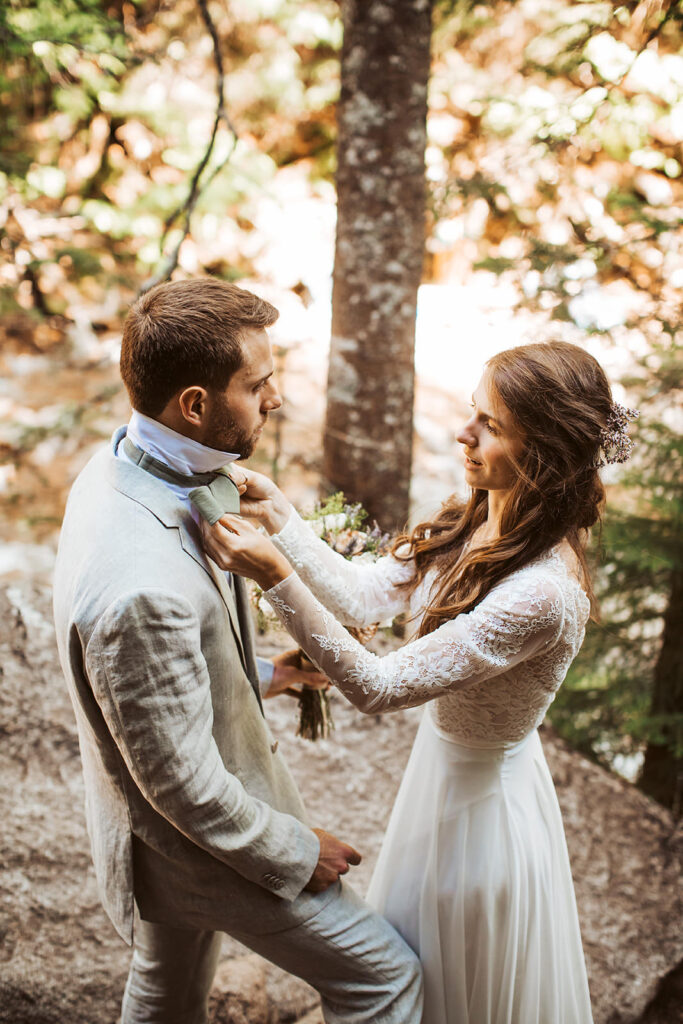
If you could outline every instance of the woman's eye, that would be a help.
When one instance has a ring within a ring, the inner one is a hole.
[[[497,430],[489,423],[487,423],[486,426],[487,430],[493,435],[497,435]]]

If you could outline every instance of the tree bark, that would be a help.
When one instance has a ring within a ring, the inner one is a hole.
[[[432,0],[342,0],[344,31],[338,123],[338,212],[333,291],[332,335],[328,382],[328,400],[324,439],[324,473],[328,486],[361,503],[384,528],[402,527],[408,519],[412,452],[414,381],[414,343],[417,291],[421,276],[424,252],[425,187],[424,160]]]
[[[650,741],[647,746],[639,783],[642,790],[672,810],[677,819],[683,810],[683,757],[677,756],[674,748],[676,735],[680,736],[680,721],[683,714],[683,646],[681,642],[681,625],[683,621],[683,571],[677,569],[672,574],[669,602],[665,616],[661,650],[655,665],[651,709],[652,716],[665,719],[662,742]],[[670,723],[665,722],[667,718],[673,719]]]

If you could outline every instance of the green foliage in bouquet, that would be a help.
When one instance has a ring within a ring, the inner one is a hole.
[[[376,522],[367,526],[368,514],[361,504],[348,504],[343,492],[339,491],[318,503],[312,511],[303,515],[325,542],[334,550],[348,559],[361,556],[374,560],[386,551],[389,541],[389,535],[382,532]],[[333,725],[327,693],[323,691],[304,688],[300,698],[300,715],[298,735],[314,740],[320,735],[325,739]],[[353,628],[349,630],[360,642],[367,643],[376,632],[376,626],[365,630]]]
[[[382,531],[376,522],[367,527],[368,513],[360,503],[354,504],[348,503],[342,491],[333,494],[317,504],[312,511],[302,514],[302,518],[311,523],[314,530],[328,545],[348,559],[363,555],[370,556],[374,559],[387,552],[390,546],[390,535]]]

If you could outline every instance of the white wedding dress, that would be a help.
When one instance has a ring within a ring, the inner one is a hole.
[[[355,706],[370,714],[427,704],[394,807],[367,898],[419,954],[425,973],[425,1024],[591,1024],[592,1018],[572,880],[560,810],[537,730],[582,641],[590,605],[559,546],[499,583],[476,608],[382,658],[366,650],[339,623],[361,627],[407,612],[420,620],[433,579],[424,581],[409,601],[400,583],[411,577],[412,565],[388,556],[372,564],[356,564],[335,553],[293,511],[284,529],[272,539],[297,571],[265,594],[291,635]]]

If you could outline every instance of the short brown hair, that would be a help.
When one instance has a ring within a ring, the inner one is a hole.
[[[162,283],[139,298],[131,308],[124,323],[120,364],[121,372],[133,409],[153,417],[162,411],[174,394],[184,387],[194,384],[208,388],[223,389],[242,364],[242,338],[245,330],[268,328],[278,319],[278,310],[265,300],[230,283],[210,278]]]

